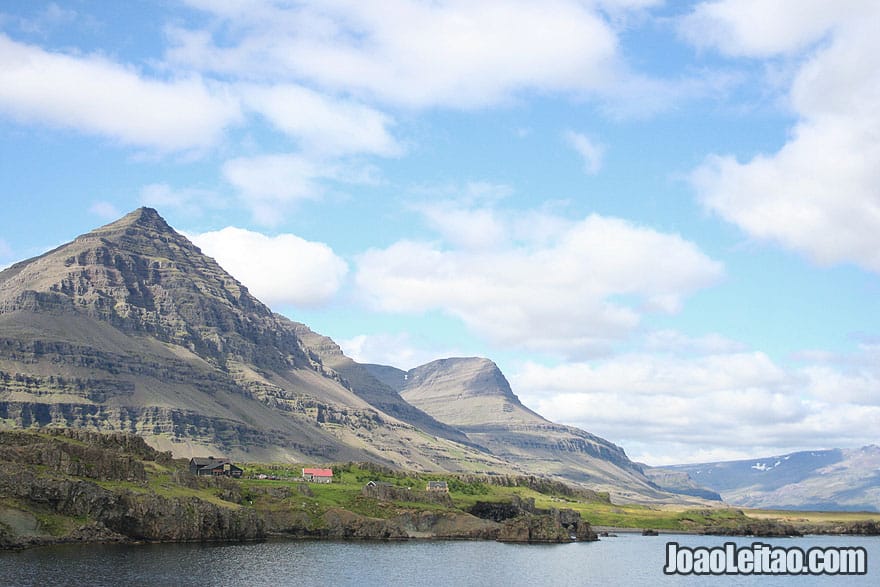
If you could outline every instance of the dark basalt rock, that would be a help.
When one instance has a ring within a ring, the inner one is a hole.
[[[19,517],[30,516],[29,511],[56,514],[74,519],[83,518],[90,521],[69,530],[44,528],[38,522],[31,531],[15,533],[0,523],[0,547],[7,548],[58,542],[139,540],[158,541],[206,541],[263,539],[266,535],[264,522],[254,510],[233,505],[223,506],[194,497],[166,497],[149,491],[144,463],[150,461],[170,466],[170,455],[153,450],[139,437],[121,434],[101,435],[85,430],[48,430],[41,435],[19,431],[0,431],[0,496],[14,504]],[[241,501],[238,485],[224,480],[191,478],[195,484],[215,486],[220,496]],[[98,482],[109,482],[108,489]]]
[[[570,509],[537,509],[532,498],[523,499],[515,494],[510,502],[477,502],[468,512],[478,517],[503,524],[497,540],[507,542],[552,542],[593,541],[598,539],[588,522],[582,520],[579,513]]]
[[[706,534],[728,536],[782,537],[793,537],[802,536],[803,534],[799,529],[790,524],[773,520],[756,520],[750,519],[748,522],[740,524],[734,527],[722,527],[710,526],[701,533]]]

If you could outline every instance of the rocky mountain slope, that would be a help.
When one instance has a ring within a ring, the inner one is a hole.
[[[746,460],[670,466],[656,469],[650,475],[657,471],[685,474],[697,484],[718,492],[729,504],[750,507],[805,510],[880,511],[880,446],[870,445],[857,449],[836,449],[798,452],[772,457]],[[668,489],[677,490],[671,484]]]
[[[653,485],[619,447],[581,430],[551,423],[521,404],[496,366],[486,359],[445,359],[404,373],[395,369],[360,365],[348,358],[332,340],[273,312],[150,208],[142,208],[42,255],[16,264],[0,272],[0,427],[65,427],[136,433],[156,448],[181,456],[216,454],[247,461],[370,461],[412,470],[451,471],[487,474],[547,474],[606,490],[623,499],[650,500],[676,499]]]
[[[345,355],[337,344],[331,339],[314,332],[303,324],[296,323],[295,331],[299,339],[313,355],[318,357],[324,366],[329,368],[343,377],[357,396],[376,408],[433,435],[449,439],[464,444],[473,445],[472,440],[460,430],[441,422],[404,400],[397,391],[373,375],[367,366],[361,365]]]
[[[431,362],[406,372],[382,365],[365,365],[373,375],[398,391],[403,399],[437,419],[460,430],[476,443],[489,449],[495,455],[520,464],[528,470],[557,476],[611,492],[618,499],[668,499],[668,494],[655,486],[643,473],[641,466],[630,461],[623,449],[603,439],[579,429],[550,422],[521,403],[501,371],[492,361],[482,358],[449,358]]]
[[[39,257],[21,262],[0,272],[0,426],[64,426],[137,433],[159,448],[178,455],[221,454],[243,459],[316,461],[371,460],[418,470],[510,471],[512,467],[487,453],[425,432],[404,420],[408,419],[451,438],[462,435],[415,411],[398,410],[403,420],[378,409],[352,391],[352,385],[334,370],[324,365],[317,353],[301,341],[308,329],[272,312],[210,258],[172,228],[152,209],[142,208]]]

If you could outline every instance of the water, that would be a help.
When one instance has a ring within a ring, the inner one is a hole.
[[[561,585],[787,585],[880,585],[880,538],[822,536],[793,539],[763,539],[665,535],[658,537],[623,534],[597,542],[553,545],[517,545],[488,542],[421,541],[407,542],[334,542],[278,541],[263,543],[211,545],[196,544],[130,545],[68,545],[0,553],[0,585],[109,585],[116,586],[181,585],[387,585],[476,586]],[[784,576],[720,577],[664,576],[666,543],[670,539],[689,546],[720,546],[728,540],[746,546],[758,541],[768,544],[806,548],[814,546],[862,546],[868,550],[868,575],[837,577]]]

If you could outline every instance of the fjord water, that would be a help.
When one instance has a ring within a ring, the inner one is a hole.
[[[433,586],[602,585],[840,585],[877,585],[880,578],[880,537],[852,537],[814,536],[795,539],[764,539],[669,535],[646,537],[635,534],[623,534],[597,542],[553,545],[518,545],[489,542],[418,541],[410,542],[345,542],[279,541],[238,544],[68,545],[0,553],[0,585],[294,585],[429,585]],[[705,577],[664,575],[665,545],[671,539],[688,546],[719,546],[728,540],[744,546],[757,542],[806,549],[815,546],[861,546],[868,550],[868,575],[843,577],[737,576]]]

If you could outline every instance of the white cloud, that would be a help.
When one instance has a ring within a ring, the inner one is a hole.
[[[453,349],[432,349],[422,341],[414,340],[412,336],[407,333],[383,333],[379,334],[360,335],[347,339],[338,341],[345,354],[360,363],[369,363],[393,366],[404,370],[408,370],[442,357],[459,356],[460,352]]]
[[[22,18],[18,19],[18,24],[22,31],[35,34],[45,35],[50,31],[63,26],[68,26],[77,20],[78,16],[77,12],[69,9],[62,8],[56,3],[52,2],[32,18]],[[2,13],[0,13],[0,22],[2,22]]]
[[[120,217],[123,215],[114,204],[104,201],[97,201],[92,203],[89,209],[89,212],[105,220],[112,220]]]
[[[293,234],[281,234],[273,237],[234,227],[228,227],[221,230],[187,236],[208,255],[214,258],[227,271],[246,286],[253,295],[270,306],[296,305],[303,306],[316,306],[330,301],[342,285],[348,270],[346,262],[335,254],[331,248],[325,244],[305,240]]]
[[[797,52],[820,40],[841,21],[863,12],[873,4],[873,0],[839,0],[831,3],[826,0],[720,0],[699,3],[680,23],[680,31],[685,38],[700,47],[714,47],[726,54],[733,56],[766,57]]]
[[[375,169],[369,165],[341,160],[324,161],[312,159],[301,154],[273,154],[250,157],[241,157],[229,160],[223,165],[223,176],[238,190],[243,201],[252,211],[255,221],[270,226],[280,223],[287,207],[300,201],[318,198],[324,191],[324,182],[331,181],[353,184],[371,184],[377,181]]]
[[[630,457],[656,464],[750,457],[823,447],[853,447],[875,442],[874,423],[880,415],[880,371],[876,367],[852,373],[840,365],[808,365],[804,367],[781,367],[763,353],[738,351],[686,355],[633,353],[591,363],[577,362],[550,367],[529,362],[510,378],[522,401],[549,419],[578,426],[625,446]]]
[[[579,154],[583,161],[585,172],[590,175],[594,175],[599,172],[602,166],[604,154],[604,146],[596,142],[583,134],[568,130],[563,135],[567,143]]]
[[[812,54],[799,66],[791,87],[790,104],[798,119],[786,144],[775,153],[759,155],[744,163],[731,156],[711,155],[690,177],[703,205],[755,238],[776,242],[787,248],[807,255],[820,264],[851,262],[876,272],[880,270],[880,116],[876,104],[880,103],[880,38],[875,31],[880,13],[879,4],[853,2],[850,13],[834,3],[835,17],[822,20],[823,10],[814,15],[797,3],[785,5],[796,24],[789,24],[782,13],[773,12],[756,19],[756,27],[784,31],[789,25],[811,30],[798,19],[823,22],[832,39]],[[730,14],[719,20],[724,27],[748,17],[747,6],[725,5]],[[753,41],[729,39],[746,54],[759,53]],[[794,50],[801,45],[791,40],[785,47],[771,48],[764,52]]]
[[[697,290],[717,282],[724,272],[720,264],[703,255],[696,246],[676,235],[664,234],[620,220],[593,215],[579,222],[556,221],[561,230],[552,236],[538,232],[533,240],[513,221],[500,216],[488,218],[486,209],[473,211],[470,220],[465,210],[456,210],[447,220],[447,225],[487,224],[501,226],[504,232],[521,237],[484,250],[462,247],[444,248],[438,243],[400,241],[385,249],[371,249],[357,258],[356,284],[371,306],[382,311],[412,313],[440,310],[458,318],[478,334],[505,346],[560,353],[569,356],[605,351],[609,344],[628,335],[638,324],[644,312],[677,312],[684,297]],[[462,242],[459,230],[452,242]],[[446,234],[456,232],[445,226]]]
[[[818,351],[806,352],[802,354],[802,360],[808,363],[802,370],[809,379],[808,393],[812,396],[829,402],[839,401],[861,406],[879,406],[878,393],[880,389],[880,371],[878,367],[880,356],[880,345],[873,343],[860,345],[858,352],[850,355],[843,355]]]
[[[787,373],[774,364],[766,354],[758,352],[740,352],[736,353],[700,355],[688,357],[679,357],[663,354],[636,354],[624,355],[592,365],[585,363],[570,363],[555,367],[547,367],[537,364],[528,364],[517,380],[534,393],[541,393],[541,389],[567,393],[604,393],[613,390],[625,391],[630,396],[648,396],[660,394],[685,399],[694,399],[704,394],[780,386],[787,383]]]
[[[274,86],[249,86],[243,89],[244,100],[247,106],[262,114],[277,128],[300,141],[309,152],[327,155],[345,155],[355,153],[373,154],[387,156],[400,154],[401,149],[388,130],[392,122],[389,116],[376,110],[350,100],[333,99],[294,83]]]
[[[169,60],[205,69],[267,79],[303,79],[329,90],[350,92],[388,103],[418,107],[435,106],[478,107],[503,101],[524,91],[587,91],[605,88],[620,73],[616,34],[593,5],[573,0],[551,0],[547,2],[488,0],[477,2],[454,0],[427,3],[410,0],[336,0],[331,2],[282,5],[270,2],[223,3],[191,0],[190,4],[212,14],[226,24],[227,38],[214,31],[171,29],[174,46],[168,53]],[[619,8],[641,9],[645,3],[615,3]]]
[[[227,204],[226,200],[215,192],[210,190],[191,188],[176,189],[165,183],[155,183],[144,186],[140,193],[140,201],[143,205],[159,209],[175,209],[189,215],[197,215],[207,208],[224,208]]]
[[[205,149],[218,141],[224,129],[241,118],[237,101],[195,76],[167,81],[145,78],[136,71],[99,56],[76,56],[49,52],[37,47],[16,42],[0,33],[0,112],[21,121],[43,123],[107,137],[122,143],[164,152]]]
[[[320,192],[319,181],[322,173],[319,167],[304,157],[297,155],[264,155],[256,157],[241,157],[227,161],[223,166],[223,174],[229,182],[239,190],[246,204],[250,207],[256,221],[269,226],[276,224],[281,220],[286,204],[317,197]]]
[[[746,345],[715,333],[696,337],[688,336],[673,330],[658,330],[645,333],[643,345],[652,352],[691,353],[705,354],[738,352],[746,350]]]
[[[451,244],[467,249],[477,249],[489,247],[504,241],[506,228],[491,209],[462,209],[453,204],[445,203],[426,204],[419,207],[429,226],[440,234]]]

